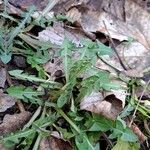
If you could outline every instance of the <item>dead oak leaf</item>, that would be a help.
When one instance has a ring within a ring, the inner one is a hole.
[[[26,111],[23,112],[19,114],[10,115],[8,114],[4,116],[3,122],[4,123],[0,124],[0,136],[13,132],[14,132],[19,129],[23,127],[27,122],[30,118],[31,117],[31,113]]]
[[[0,112],[2,112],[6,111],[6,110],[14,105],[15,105],[16,99],[8,95],[1,92],[0,93]]]
[[[69,142],[65,141],[62,139],[58,138],[54,136],[50,136],[46,138],[43,138],[40,143],[40,147],[39,150],[72,150],[71,146]]]
[[[117,99],[116,98],[114,95],[108,96],[104,99],[103,95],[99,92],[94,92],[92,93],[88,96],[84,97],[84,98],[80,104],[80,108],[81,110],[85,110],[95,113],[103,115],[103,116],[112,120],[115,120],[119,114],[122,110],[122,102]]]

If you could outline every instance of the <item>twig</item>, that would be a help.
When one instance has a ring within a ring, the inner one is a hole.
[[[147,133],[150,135],[150,129],[148,125],[147,119],[144,119],[144,127]]]
[[[101,57],[97,54],[96,53],[97,56],[100,60],[111,68],[119,74],[121,73],[121,71],[113,66],[107,62]]]
[[[8,66],[4,64],[4,65],[6,72],[6,79],[9,86],[13,86],[13,84],[8,72],[7,67]],[[20,112],[24,112],[25,110],[25,109],[21,101],[17,101],[16,104],[17,104],[20,111]]]
[[[44,9],[37,19],[37,21],[40,21],[42,16],[43,16],[51,10],[59,1],[60,0],[49,0],[49,2],[45,9]]]
[[[113,145],[111,141],[103,131],[102,135],[107,142],[110,148],[112,149]]]
[[[124,65],[115,47],[115,45],[108,30],[106,25],[104,21],[103,21],[105,28],[108,34],[108,40],[112,43],[112,47],[115,53],[116,54],[119,61],[124,70],[127,70],[126,66]]]
[[[136,107],[133,114],[130,122],[129,126],[130,128],[132,124],[136,114],[138,108],[144,94],[150,82],[150,80],[149,80],[146,85],[139,99]]]

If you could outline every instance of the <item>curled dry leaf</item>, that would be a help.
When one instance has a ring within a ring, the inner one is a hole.
[[[144,36],[140,31],[140,30],[130,24],[128,24],[118,19],[117,19],[113,16],[112,15],[105,12],[100,12],[90,11],[85,14],[82,15],[81,21],[81,25],[85,31],[90,32],[101,32],[109,36],[111,36],[111,38],[117,39],[121,41],[128,40],[129,37],[133,37],[132,38],[137,40],[143,44],[144,46],[148,47],[147,41],[146,41]]]
[[[8,95],[1,92],[0,93],[0,112],[2,112],[6,111],[6,110],[14,105],[15,105],[16,99]]]
[[[4,88],[6,80],[6,69],[4,68],[0,68],[0,88]]]
[[[31,116],[31,113],[26,111],[23,112],[19,114],[10,115],[8,114],[4,116],[3,122],[4,123],[0,124],[0,136],[5,135],[5,134],[13,132],[21,128],[27,123]]]
[[[40,147],[39,150],[72,150],[71,146],[69,142],[65,141],[57,136],[53,136],[52,135],[46,138],[43,138],[40,143]],[[54,134],[56,135],[56,133]]]
[[[105,96],[106,94],[106,98],[108,95],[109,97],[113,96],[114,97],[115,95],[115,99],[117,99],[121,101],[122,103],[122,107],[123,109],[125,105],[125,101],[127,94],[128,96],[127,91],[123,90],[111,90],[110,92],[106,92]]]
[[[107,118],[114,120],[116,119],[119,114],[122,110],[122,102],[120,100],[116,99],[117,98],[113,95],[107,96],[105,99],[103,96],[100,92],[97,93],[95,92],[91,93],[90,95],[85,97],[80,104],[80,109],[90,111],[95,113],[100,114],[106,117]]]

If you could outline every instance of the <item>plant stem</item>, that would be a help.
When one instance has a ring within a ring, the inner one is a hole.
[[[32,125],[33,121],[34,122],[41,112],[42,108],[40,105],[34,114],[29,121],[24,127],[23,130],[24,130]]]
[[[58,108],[55,108],[60,115],[61,113],[61,115],[73,128],[78,132],[76,133],[81,133],[80,129],[75,125],[77,124],[74,124],[74,123],[62,110]]]
[[[149,80],[146,85],[139,99],[133,114],[130,122],[129,126],[130,128],[132,124],[134,119],[139,106],[142,98],[150,82],[150,80]]]

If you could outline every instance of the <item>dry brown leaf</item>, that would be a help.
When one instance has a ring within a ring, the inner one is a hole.
[[[142,39],[140,40],[139,38],[138,42],[139,42],[146,46],[146,47],[150,48],[149,42],[150,44],[150,29],[149,31],[150,27],[150,12],[148,12],[145,8],[138,5],[135,1],[131,0],[126,0],[125,3],[125,8],[126,18],[126,22],[129,24],[134,24],[136,28],[138,28],[143,35],[144,35],[145,39],[145,41],[148,45],[143,44]]]
[[[6,69],[4,68],[0,68],[0,88],[4,88],[6,80]]]
[[[148,36],[150,35],[148,30],[150,25],[149,20],[150,15],[149,14],[146,9],[144,9],[141,7],[136,3],[131,0],[126,0],[124,4],[123,1],[120,7],[123,7],[125,15],[124,18],[125,21],[121,20],[118,16],[119,12],[115,12],[121,10],[120,14],[122,14],[122,10],[116,8],[115,3],[116,0],[111,1],[111,4],[109,0],[105,1],[104,0],[100,6],[99,4],[99,9],[96,5],[92,5],[94,2],[94,0],[86,7],[88,7],[88,11],[83,11],[81,14],[81,25],[85,31],[90,32],[96,32],[98,31],[106,34],[111,36],[111,38],[117,39],[121,41],[126,40],[128,40],[128,36],[133,38],[142,44],[148,49],[149,49],[149,47],[147,39],[150,39]],[[106,9],[105,13],[101,8]],[[107,10],[111,10],[109,11],[107,13]],[[112,8],[113,9],[115,10],[113,12]],[[109,6],[109,8],[106,7]],[[95,9],[92,8],[95,7]]]
[[[111,15],[111,14],[104,12],[102,12],[90,11],[82,15],[81,20],[81,25],[85,31],[90,32],[98,32],[98,31],[103,33],[111,37],[112,38],[117,39],[121,41],[128,40],[130,36],[131,37],[136,40],[142,44],[148,49],[148,44],[144,36],[136,26],[134,25],[129,24],[118,19]]]
[[[9,3],[8,4],[8,10],[7,10],[9,14],[20,15],[21,15],[23,11],[13,5]]]
[[[70,146],[69,142],[63,140],[59,138],[52,136],[46,138],[45,139],[44,137],[40,143],[40,147],[39,150],[72,150],[71,146]]]
[[[0,93],[0,112],[2,112],[6,111],[6,110],[14,105],[15,105],[16,99],[8,95],[1,92]]]
[[[125,70],[123,69],[118,60],[116,56],[102,56],[103,60],[112,66],[120,71],[127,76],[132,77],[143,77],[144,70],[146,70],[149,66],[150,62],[150,58],[149,51],[141,44],[137,42],[132,42],[129,46],[125,45],[124,43],[117,46],[116,49],[122,61],[126,67],[131,69]],[[112,73],[116,74],[116,71],[111,67],[107,65],[99,59],[96,64],[96,68],[97,67],[101,69],[110,71]]]
[[[8,0],[9,3],[16,7],[18,7],[22,9],[25,9],[32,5],[35,5],[37,9],[41,9],[40,10],[44,8],[46,5],[47,7],[48,1],[49,0],[43,0],[45,1],[41,0]]]
[[[121,1],[115,0],[103,0],[101,5],[101,9],[102,9],[118,18],[122,20],[124,20],[125,15],[124,10],[124,8],[125,0],[119,0]]]
[[[141,97],[141,95],[144,95],[142,97],[144,97],[144,99],[150,99],[150,93],[148,89],[145,89],[144,94],[143,94],[143,86],[139,86],[135,89],[135,95],[139,98]],[[144,86],[146,86],[146,82]],[[143,99],[143,98],[142,98]]]
[[[122,102],[120,100],[116,99],[117,98],[113,95],[108,96],[104,99],[103,95],[100,92],[96,93],[94,92],[88,96],[85,97],[80,104],[80,109],[90,111],[95,113],[100,114],[106,117],[107,118],[114,120],[116,119],[119,114],[122,110]]]
[[[0,124],[0,136],[5,135],[5,134],[13,132],[23,127],[27,122],[30,118],[31,117],[31,113],[26,111],[25,111],[23,112],[22,112],[19,114],[10,115],[8,114],[4,116],[3,122],[4,123]]]
[[[121,101],[122,103],[122,108],[124,108],[125,104],[126,96],[128,95],[126,90],[112,90],[109,92],[104,92],[106,93],[105,96],[111,96],[109,97],[113,96],[114,97],[115,95],[115,99],[117,99]]]
[[[105,63],[100,59],[97,59],[96,66],[96,67],[100,69],[109,71],[111,74],[117,75],[117,74],[116,70],[111,67],[113,67],[119,70],[119,71],[123,71],[124,70],[120,63],[119,62],[117,58],[118,57],[113,56],[109,56],[105,55],[106,56],[101,56],[102,59],[106,62],[111,65],[112,66],[110,66]]]
[[[131,70],[128,70],[126,73],[127,75],[135,77],[138,76],[140,77],[144,75],[142,74],[144,70],[148,68],[150,64],[150,57],[149,50],[145,49],[145,47],[141,44],[137,42],[133,42],[131,43],[127,46],[128,45],[121,44],[118,46],[116,48],[121,58],[124,63],[124,66],[125,64],[127,68],[131,68]]]
[[[61,45],[65,37],[67,38],[78,47],[81,46],[81,39],[85,38],[85,36],[81,34],[79,33],[81,32],[72,29],[71,31],[67,30],[63,28],[63,24],[61,23],[56,23],[52,26],[54,27],[50,27],[46,28],[46,30],[41,31],[43,32],[39,32],[39,34],[38,39],[44,41],[50,41],[52,44]]]
[[[70,20],[73,22],[77,21],[81,22],[80,18],[81,20],[81,14],[78,10],[78,9],[74,7],[73,9],[72,7],[72,9],[68,11],[66,16],[72,19]]]

